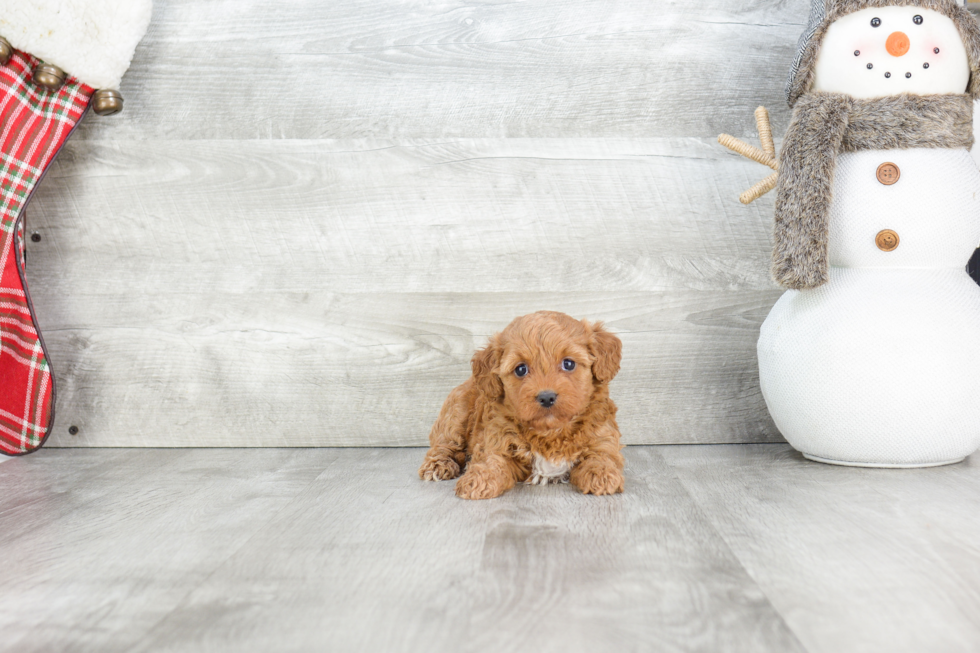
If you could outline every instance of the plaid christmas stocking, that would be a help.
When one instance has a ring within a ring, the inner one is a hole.
[[[17,455],[33,452],[43,444],[53,427],[55,382],[28,290],[25,270],[24,209],[48,168],[90,106],[102,116],[120,111],[123,100],[116,90],[150,19],[150,0],[74,0],[70,3],[46,2],[6,2],[0,24],[0,222],[0,454]]]
[[[52,92],[33,84],[32,71],[39,62],[34,58],[15,51],[0,71],[0,452],[13,455],[27,453],[41,446],[49,433],[53,420],[54,381],[26,285],[23,219],[24,209],[39,181],[88,108],[93,89],[71,78],[58,90]]]

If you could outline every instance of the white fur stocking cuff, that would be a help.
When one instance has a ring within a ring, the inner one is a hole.
[[[152,0],[0,0],[0,35],[8,40],[13,47],[59,67],[85,84],[97,89],[118,89],[122,77],[129,66],[136,47],[146,31],[150,20]]]

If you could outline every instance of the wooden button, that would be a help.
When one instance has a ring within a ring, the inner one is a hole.
[[[895,250],[899,245],[900,239],[897,233],[892,230],[886,229],[881,231],[876,235],[875,242],[879,249],[885,252],[890,252]]]
[[[887,162],[880,165],[877,169],[876,175],[879,182],[885,185],[891,185],[896,183],[900,177],[900,169],[893,163]]]

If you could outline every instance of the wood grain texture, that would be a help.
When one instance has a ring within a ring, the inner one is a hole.
[[[246,458],[233,450],[139,450],[45,451],[0,465],[0,549],[4,563],[0,568],[0,650],[24,652],[65,651],[128,651],[196,586],[248,540],[325,468],[336,455],[330,450],[265,450]]]
[[[893,653],[972,652],[980,649],[980,526],[980,467],[973,461],[929,470],[878,470],[832,467],[806,461],[786,445],[627,447],[624,495],[584,497],[571,486],[521,486],[492,501],[466,502],[455,498],[452,483],[423,483],[415,476],[423,449],[48,449],[0,464],[0,651],[208,652],[329,651],[521,652],[720,651],[756,653]]]
[[[49,240],[32,249],[31,282],[58,294],[135,290],[150,295],[217,290],[242,294],[269,289],[285,292],[551,292],[625,290],[768,290],[774,287],[769,278],[772,197],[744,208],[736,197],[761,174],[759,166],[721,148],[712,139],[516,139],[464,140],[432,143],[302,141],[72,142],[67,146],[32,203],[31,225]]]
[[[469,376],[469,357],[510,317],[544,306],[580,315],[586,313],[605,318],[624,340],[624,369],[613,383],[613,396],[620,406],[620,423],[626,443],[650,442],[747,441],[779,438],[764,408],[754,361],[757,329],[774,296],[760,293],[735,306],[728,294],[703,292],[686,298],[654,293],[614,294],[337,295],[307,296],[251,295],[254,305],[199,296],[157,301],[174,307],[165,314],[148,316],[145,303],[128,304],[109,297],[87,297],[72,305],[73,327],[48,330],[52,360],[61,361],[58,412],[81,430],[76,437],[58,432],[51,444],[109,446],[330,446],[375,443],[416,446],[426,444],[429,430],[447,393]]]
[[[110,120],[89,120],[80,137],[104,139],[207,139],[507,137],[660,136],[713,137],[722,131],[752,133],[754,108],[767,104],[784,124],[788,116],[782,88],[809,10],[806,0],[712,0],[700,3],[634,0],[598,3],[587,0],[538,0],[530,2],[440,0],[436,2],[276,0],[162,0],[154,4],[152,23],[121,86],[127,110]]]
[[[754,348],[760,323],[779,294],[766,276],[769,239],[763,205],[722,216],[754,169],[733,156],[696,139],[532,141],[508,140],[383,147],[319,142],[75,143],[58,162],[36,200],[30,223],[44,238],[30,249],[30,279],[58,381],[58,413],[64,422],[50,444],[109,446],[266,446],[421,445],[448,390],[467,378],[471,353],[517,315],[545,308],[608,322],[626,342],[625,366],[615,388],[627,443],[769,441],[778,439],[759,392]],[[711,193],[685,194],[684,179],[698,179]],[[68,424],[80,427],[78,437],[67,437]]]
[[[763,171],[713,141],[720,131],[753,138],[755,106],[767,103],[778,135],[788,122],[781,86],[808,8],[804,0],[713,0],[700,4],[640,1],[419,2],[215,1],[161,0],[122,86],[127,109],[113,118],[88,117],[46,177],[32,206],[29,279],[58,384],[58,425],[49,446],[234,446],[421,445],[446,393],[466,377],[471,352],[518,315],[547,307],[610,322],[627,344],[626,366],[615,388],[627,443],[768,441],[779,439],[759,393],[754,346],[759,324],[778,294],[768,278],[772,198],[744,207],[736,199]]]
[[[980,532],[976,516],[980,510],[980,466],[975,455],[958,465],[924,470],[876,470],[847,468],[811,463],[787,446],[746,446],[732,447],[667,447],[658,450],[808,651],[969,652],[980,650]]]
[[[329,650],[334,651],[624,651],[802,651],[797,642],[711,528],[654,450],[638,451],[626,478],[630,494],[596,500],[566,486],[543,488],[521,487],[492,502],[464,502],[453,496],[452,483],[423,484],[413,473],[422,450],[349,450],[261,531],[195,588],[175,610],[153,628],[135,651]]]

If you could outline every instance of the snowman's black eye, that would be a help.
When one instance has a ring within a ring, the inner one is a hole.
[[[919,25],[923,24],[923,17],[920,15],[914,15],[913,20],[914,24]]]
[[[928,69],[929,67],[929,63],[924,63],[923,67],[924,69]]]
[[[874,17],[871,21],[871,26],[876,28],[880,26],[881,22],[880,18]]]
[[[854,56],[858,56],[860,55],[860,51],[859,50],[855,50],[854,52]]]
[[[522,378],[528,374],[528,369],[527,364],[521,363],[514,369],[514,373],[517,377]]]
[[[905,76],[907,78],[911,78],[912,75],[911,72],[907,72]]]
[[[934,47],[934,53],[939,54],[940,50],[937,46],[935,49]]]

